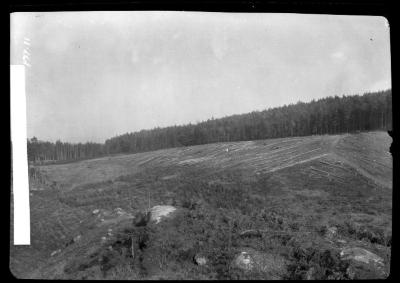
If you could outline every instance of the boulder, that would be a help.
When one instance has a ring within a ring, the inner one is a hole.
[[[207,264],[207,260],[206,257],[199,254],[196,254],[194,257],[194,262],[198,265],[203,266]]]
[[[75,242],[77,242],[81,239],[81,235],[78,235],[74,237],[73,240]]]
[[[95,209],[95,211],[94,209],[92,213],[95,214],[97,214],[101,211],[99,209]]]
[[[384,260],[379,256],[365,249],[357,247],[349,247],[342,249],[340,255],[342,260],[350,261],[350,265],[346,272],[349,278],[358,279],[382,279],[387,277],[387,273],[385,267]]]
[[[164,218],[171,217],[172,213],[176,211],[175,207],[171,205],[159,205],[152,207],[147,213],[139,211],[134,217],[133,220],[133,224],[137,227],[145,226],[150,222],[154,222],[157,224]]]
[[[119,215],[121,215],[125,214],[125,211],[124,210],[120,208],[117,208],[113,210]]]
[[[357,247],[354,247],[350,248],[346,248],[341,251],[340,255],[343,260],[350,260],[362,262],[368,264],[374,264],[382,266],[384,265],[383,260],[382,258],[375,254],[365,249]]]
[[[170,217],[172,212],[176,211],[176,209],[174,206],[168,205],[156,205],[158,206],[154,206],[149,212],[150,216],[150,221],[154,221],[156,224],[160,222],[162,218],[166,217]]]
[[[252,257],[248,252],[244,251],[242,251],[239,255],[238,254],[234,260],[234,266],[235,266],[241,269],[249,271],[253,269],[254,262],[253,261]]]

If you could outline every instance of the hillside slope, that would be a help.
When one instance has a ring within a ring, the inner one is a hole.
[[[382,182],[387,187],[391,187],[389,175],[375,173],[383,171],[390,173],[391,163],[389,150],[391,137],[382,132],[372,132],[355,135],[334,135],[273,139],[261,141],[249,141],[211,144],[161,150],[149,152],[86,160],[81,162],[58,165],[42,166],[40,168],[49,180],[58,182],[67,188],[73,186],[102,181],[139,171],[143,168],[154,166],[173,166],[180,167],[187,166],[210,167],[221,170],[246,167],[255,171],[272,172],[287,167],[317,159],[323,158],[331,160],[340,157],[346,162],[378,182]],[[380,167],[386,168],[381,170]]]
[[[32,246],[28,247],[11,247],[11,269],[18,278],[110,278],[133,279],[162,277],[167,279],[258,278],[295,278],[307,275],[295,266],[301,266],[296,250],[328,251],[333,254],[348,246],[364,247],[385,259],[385,275],[389,271],[392,207],[392,159],[388,151],[392,140],[384,131],[357,134],[314,136],[211,144],[87,160],[69,164],[42,166],[36,168],[47,182],[31,185]],[[97,261],[109,247],[123,241],[132,227],[131,220],[135,213],[159,204],[170,204],[182,209],[183,213],[178,219],[150,230],[148,246],[141,253],[140,264],[120,255],[106,255],[108,265]],[[252,249],[275,258],[273,267],[257,274],[231,270],[230,264],[235,254],[244,249]],[[190,258],[200,250],[214,263],[205,268],[194,264]],[[249,239],[240,237],[240,233],[247,229],[258,229],[270,231],[259,237]],[[328,227],[337,227],[337,239],[326,238],[325,232]],[[347,276],[345,272],[334,271],[340,276]],[[306,261],[309,270],[314,263]],[[321,270],[315,277],[324,276]]]

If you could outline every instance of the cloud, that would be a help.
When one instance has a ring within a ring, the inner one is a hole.
[[[50,37],[48,37],[44,43],[45,49],[51,53],[56,54],[61,54],[65,52],[69,49],[71,40],[68,36],[61,34],[55,34],[54,36]]]
[[[217,30],[213,35],[211,41],[211,47],[215,57],[219,60],[223,59],[227,52],[229,47],[227,41],[227,36],[225,31],[221,30]]]
[[[138,51],[134,49],[133,51],[132,49],[131,58],[132,63],[135,63],[139,61],[139,56]]]
[[[33,14],[18,13],[18,19],[12,16],[12,59],[22,64],[23,49],[30,46],[31,61],[33,75],[27,77],[27,91],[28,133],[44,139],[78,140],[83,142],[96,137],[98,141],[116,134],[148,128],[177,124],[257,110],[298,101],[308,101],[329,95],[361,93],[365,90],[390,88],[390,46],[388,30],[381,18],[378,23],[376,17],[293,15],[190,13],[120,13],[87,13],[44,13],[40,19]],[[73,129],[78,122],[83,127],[77,131]],[[66,131],[53,131],[56,125]],[[50,120],[54,123],[49,127],[45,120]]]
[[[341,60],[345,58],[345,54],[342,52],[338,51],[336,52],[335,52],[331,54],[331,58],[337,59]]]
[[[380,80],[373,83],[371,85],[369,88],[370,91],[377,91],[386,90],[391,88],[391,83],[390,79],[382,79],[384,80]]]
[[[172,39],[176,40],[177,39],[181,38],[181,34],[182,35],[180,32],[176,32],[172,35]]]

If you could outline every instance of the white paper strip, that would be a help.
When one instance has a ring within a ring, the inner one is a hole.
[[[30,218],[29,195],[28,170],[27,149],[26,120],[26,107],[25,84],[25,65],[11,65],[10,68],[11,83],[10,81],[11,93],[10,97],[11,107],[11,131],[13,176],[12,180],[13,186],[14,216],[14,245],[30,245]]]

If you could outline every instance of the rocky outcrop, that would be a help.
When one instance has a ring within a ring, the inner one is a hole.
[[[341,251],[340,255],[343,260],[351,260],[361,262],[368,264],[373,264],[377,265],[382,266],[384,265],[383,260],[382,258],[371,252],[365,249],[356,247],[352,247],[350,248],[345,248]]]
[[[137,227],[145,226],[149,223],[152,222],[156,224],[163,220],[161,219],[172,217],[173,213],[177,210],[174,206],[168,205],[159,205],[152,207],[147,213],[145,212],[138,212],[135,216],[133,222],[133,224]]]
[[[342,249],[340,255],[342,260],[349,261],[350,265],[346,272],[350,279],[379,279],[386,278],[388,274],[385,270],[385,264],[383,259],[379,256],[363,248],[357,247],[347,247]]]
[[[154,206],[150,211],[150,221],[155,221],[153,222],[158,223],[163,219],[161,218],[170,217],[173,212],[177,210],[176,209],[174,206],[168,205],[157,205],[159,206]]]

